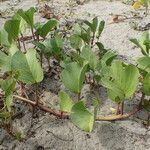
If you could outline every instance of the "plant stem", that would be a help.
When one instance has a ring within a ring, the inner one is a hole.
[[[21,48],[20,39],[18,37],[18,47],[20,51]]]
[[[36,103],[32,101],[22,97],[17,95],[13,95],[14,98],[21,100],[27,103],[30,103],[32,105],[36,105]]]
[[[120,103],[118,103],[117,106],[117,110],[116,115],[119,115],[120,113]]]
[[[40,60],[41,66],[42,68],[43,58],[43,54],[41,50],[40,55]]]
[[[94,32],[92,37],[91,44],[91,48],[93,48],[94,44],[95,37],[95,33]]]
[[[35,37],[33,27],[31,27],[31,29],[32,35],[34,40],[36,40]]]
[[[35,87],[35,101],[37,106],[39,102],[38,98],[39,100],[38,95],[38,84],[36,82]]]
[[[21,81],[20,84],[21,95],[23,98],[24,95],[24,85]]]
[[[22,97],[15,95],[12,96],[15,98],[21,100],[27,103],[29,103],[34,106],[37,106],[41,109],[42,110],[46,112],[48,112],[52,114],[57,117],[64,119],[68,119],[69,117],[69,115],[64,113],[62,114],[61,112],[54,110],[42,105],[39,103],[37,104],[39,105],[36,105],[36,103],[32,101]],[[139,109],[134,109],[134,111],[123,115],[118,115],[104,116],[100,116],[96,117],[96,121],[111,121],[123,119],[130,117],[130,116],[135,114],[141,110],[143,108],[137,108]]]
[[[50,59],[48,57],[47,60],[49,71],[51,70]]]
[[[142,107],[145,96],[145,95],[142,91],[142,94],[141,99],[139,104],[139,108]]]
[[[121,115],[123,115],[124,111],[124,102],[121,102]]]
[[[25,54],[27,52],[24,40],[22,40],[23,45],[24,49]],[[24,39],[24,37],[22,33],[21,34],[21,38]]]
[[[80,91],[77,96],[79,96],[77,98],[79,99],[77,99],[79,103],[80,99],[80,93],[81,95]]]

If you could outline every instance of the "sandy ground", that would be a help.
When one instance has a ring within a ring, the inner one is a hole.
[[[122,121],[110,122],[97,122],[94,129],[92,133],[87,133],[80,130],[73,125],[70,121],[66,120],[59,120],[48,114],[45,114],[40,111],[37,111],[37,117],[32,119],[32,114],[27,106],[22,104],[16,104],[17,107],[20,108],[24,115],[18,119],[17,117],[13,122],[13,130],[21,132],[24,139],[21,143],[12,137],[4,130],[0,127],[0,150],[150,150],[150,127],[146,128],[144,127],[142,118],[146,119],[147,113],[143,111],[127,120]],[[131,11],[134,11],[132,7],[128,5],[126,5],[119,1],[110,2],[108,1],[91,1],[75,7],[71,19],[86,19],[90,20],[93,16],[97,16],[101,19],[105,20],[106,26],[101,38],[101,40],[107,48],[110,48],[117,51],[121,57],[129,62],[134,62],[141,54],[139,50],[129,41],[129,38],[134,37],[138,37],[144,32],[135,30],[130,26],[131,22],[137,22],[139,28],[143,27],[150,22],[150,15],[141,19],[133,19]],[[27,0],[19,2],[14,0],[10,1],[0,2],[0,12],[2,16],[0,19],[0,29],[6,20],[11,16],[13,12],[20,8],[26,9],[32,6],[38,7],[37,1],[33,0]],[[59,81],[55,81],[55,77],[45,79],[42,84],[45,89],[43,96],[43,100],[51,103],[55,105],[58,100],[57,92],[64,88]],[[110,108],[115,106],[106,96],[106,91],[102,88],[98,89],[98,91],[102,100],[102,105],[99,114],[111,114]],[[58,13],[62,13],[62,18],[69,13],[69,8],[67,4],[66,5],[67,0],[54,0],[54,5]],[[125,15],[132,18],[119,23],[112,23],[112,18],[111,14]],[[133,100],[126,102],[126,112],[131,110],[135,105],[140,97],[140,94],[137,94]],[[85,85],[82,91],[82,96],[87,98],[91,96],[93,92],[89,89],[89,85]],[[140,10],[138,15],[143,16],[143,12],[144,11]]]

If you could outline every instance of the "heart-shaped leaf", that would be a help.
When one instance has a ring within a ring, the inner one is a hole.
[[[4,26],[4,29],[7,31],[8,35],[8,39],[11,44],[13,40],[14,41],[17,40],[19,34],[20,20],[9,20],[7,21],[6,22]]]
[[[102,85],[108,89],[108,95],[111,99],[112,100],[118,103],[119,102],[123,100],[125,96],[124,93],[120,88],[121,87],[119,87],[114,83],[106,78],[102,78],[101,81]]]
[[[94,114],[90,113],[86,108],[83,102],[84,101],[81,101],[77,103],[72,107],[71,115],[71,119],[74,124],[81,129],[87,132],[91,132],[93,128],[94,122]]]
[[[71,62],[73,63],[68,63],[65,68],[62,72],[61,77],[62,75],[62,80],[64,84],[67,88],[73,92],[78,93],[80,93],[85,77],[85,73],[87,68],[88,63],[87,62],[83,63],[82,67],[79,63],[75,62]]]
[[[62,91],[59,93],[60,103],[59,101],[60,106],[60,110],[63,112],[67,112],[70,113],[73,105],[73,101],[71,99],[68,94]]]
[[[86,60],[89,64],[89,65],[92,70],[96,70],[95,69],[97,66],[98,60],[98,56],[96,56],[96,55],[89,46],[87,46],[83,47],[83,48],[80,56]]]
[[[110,68],[110,72],[111,72],[107,78],[105,76],[102,80],[102,84],[107,88],[108,88],[108,93],[111,99],[117,102],[120,102],[127,98],[131,97],[135,91],[139,81],[139,72],[137,68],[135,66],[131,65],[125,65],[120,61],[114,61],[111,66]]]
[[[29,49],[26,54],[24,54],[20,51],[17,52],[13,55],[12,60],[12,69],[13,69],[20,72],[19,80],[23,82],[28,84],[32,84],[40,82],[43,80],[43,71],[37,58],[36,57],[36,51],[33,49]]]

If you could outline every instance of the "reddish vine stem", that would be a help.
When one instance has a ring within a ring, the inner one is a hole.
[[[20,38],[19,40],[22,42],[23,41],[27,41],[32,39],[33,37],[33,35],[29,36],[25,36]]]
[[[31,28],[32,36],[34,40],[36,40],[35,37],[33,28]]]
[[[23,40],[22,41],[24,49],[25,54],[27,52],[25,44],[25,41]],[[24,38],[24,37],[22,33],[21,34],[22,39],[25,39]]]
[[[20,50],[21,48],[20,39],[16,40],[18,41],[18,46]]]
[[[17,99],[19,99],[27,103],[30,103],[31,105],[39,107],[39,109],[44,110],[42,111],[48,112],[59,118],[65,119],[69,119],[69,114],[67,114],[63,113],[63,114],[59,111],[57,111],[53,109],[51,109],[45,106],[40,104],[39,102],[37,106],[36,103],[37,102],[34,102],[25,98],[19,97],[21,96],[14,95],[13,97]],[[96,117],[96,121],[112,121],[124,119],[129,117],[135,114],[143,108],[139,108],[134,111],[127,114],[121,115],[122,114],[118,115],[102,116],[100,116]]]

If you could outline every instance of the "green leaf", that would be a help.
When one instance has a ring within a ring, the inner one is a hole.
[[[23,82],[28,84],[32,84],[40,82],[43,80],[43,71],[37,58],[36,57],[36,51],[33,49],[29,49],[26,54],[23,54],[23,53],[19,51],[14,54],[12,58],[12,68],[15,70],[20,72],[19,80]]]
[[[147,74],[144,79],[143,84],[143,91],[146,95],[150,96],[150,73],[147,73]]]
[[[59,101],[60,106],[60,110],[63,112],[67,112],[70,113],[73,105],[73,101],[71,99],[68,94],[62,91],[59,93],[60,103]]]
[[[26,21],[29,26],[33,28],[34,26],[34,13],[36,12],[35,8],[31,7],[33,8],[28,9],[30,10],[24,11],[21,9],[16,12]]]
[[[89,46],[85,46],[85,48],[84,46],[81,53],[81,57],[85,59],[89,64],[89,66],[90,66],[92,70],[96,70],[95,69],[97,66],[98,60],[98,56],[96,56],[96,55]]]
[[[14,43],[12,43],[9,48],[9,55],[12,57],[18,50],[19,52],[19,50],[16,44]]]
[[[81,33],[80,38],[81,36],[81,38],[85,43],[89,44],[91,39],[91,29],[89,27],[86,31],[82,30]]]
[[[0,86],[5,93],[5,96],[11,95],[11,94],[15,87],[16,83],[15,79],[11,78],[10,79],[4,80],[0,80]]]
[[[83,22],[90,27],[92,32],[95,33],[97,29],[98,23],[98,18],[96,16],[92,21],[92,23],[90,23],[90,22],[86,20],[86,21]]]
[[[6,95],[5,102],[6,106],[8,111],[11,112],[11,107],[13,103],[13,95],[11,94],[7,96]]]
[[[4,71],[5,72],[12,70],[11,69],[11,57],[5,54],[4,52],[0,51],[0,70]]]
[[[91,132],[93,128],[94,122],[94,114],[90,113],[86,108],[83,102],[84,101],[81,101],[77,103],[72,107],[71,119],[74,124],[81,129],[87,132]]]
[[[124,98],[125,97],[124,92],[119,88],[121,87],[118,87],[115,83],[111,81],[106,78],[102,78],[101,81],[102,85],[108,89],[108,95],[113,101],[117,102],[117,103],[122,101]]]
[[[125,65],[120,61],[114,61],[111,66],[110,68],[110,72],[108,77],[104,76],[102,80],[102,84],[107,88],[108,88],[109,97],[113,100],[117,102],[120,102],[132,96],[135,91],[137,86],[139,82],[139,72],[137,68],[135,66],[131,65]]]
[[[19,32],[20,20],[9,20],[5,22],[4,29],[7,31],[8,35],[8,39],[11,44],[12,42],[13,41],[17,40],[17,39],[19,35]]]
[[[25,33],[27,26],[27,24],[25,20],[17,13],[13,16],[14,21],[15,20],[19,20],[20,21],[19,32],[23,34],[24,33]]]
[[[61,35],[55,35],[55,37],[50,40],[50,42],[53,54],[56,55],[60,55],[61,51],[63,47],[63,41],[61,37],[59,36]]]
[[[53,19],[50,20],[46,23],[40,28],[39,35],[44,38],[45,38],[50,31],[55,27],[57,26],[57,20]]]
[[[143,57],[142,57],[137,60],[138,66],[140,69],[149,73],[150,71],[150,57],[145,57],[147,56]]]
[[[13,96],[12,95],[15,88],[16,83],[15,79],[11,79],[13,78],[5,80],[0,80],[0,86],[5,93],[5,104],[9,112],[11,111],[11,108],[13,100]]]
[[[131,43],[132,42],[141,49],[142,54],[146,56],[149,56],[149,46],[146,45],[148,44],[144,44],[148,42],[146,41],[149,41],[149,33],[148,32],[144,32],[142,36],[138,39],[130,39]]]
[[[99,25],[98,30],[97,38],[100,38],[101,35],[103,30],[104,30],[105,25],[105,21],[101,21]]]
[[[67,88],[73,92],[78,93],[80,93],[81,89],[82,88],[85,77],[85,73],[87,68],[88,63],[87,62],[82,64],[84,65],[82,67],[79,63],[75,62],[71,62],[73,63],[68,63],[65,68],[62,72],[61,77],[62,75],[62,80],[64,84]]]
[[[12,57],[18,50],[17,46],[13,43],[9,46],[8,51],[10,53],[6,54],[4,52],[0,51],[0,70],[4,71],[5,72],[12,71],[11,65],[11,61]]]
[[[103,55],[103,56],[101,60],[102,67],[108,66],[111,65],[112,61],[117,57],[117,53],[113,51],[109,51],[107,52]]]
[[[100,52],[102,53],[105,49],[104,50],[104,45],[100,42],[96,42],[97,47],[98,47]]]
[[[39,49],[41,53],[43,53],[46,58],[50,58],[52,55],[52,47],[50,43],[50,41],[48,41],[40,42],[36,41],[31,42]]]
[[[72,29],[74,34],[76,35],[80,35],[81,33],[81,25],[80,27],[79,23],[76,23],[73,27]]]
[[[92,29],[93,32],[95,33],[97,29],[98,25],[98,18],[96,16],[93,20]]]
[[[126,98],[128,98],[133,95],[133,94],[136,90],[136,88],[139,82],[139,73],[138,69],[134,66],[133,65],[129,65],[125,67],[124,76],[123,75],[124,80],[123,84],[123,88],[125,95]]]
[[[0,45],[6,46],[9,47],[10,45],[10,43],[8,38],[8,34],[3,28],[0,32]]]
[[[75,34],[71,36],[70,39],[70,43],[72,47],[72,48],[76,49],[80,49],[82,45],[82,40],[80,36],[76,34]]]

